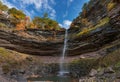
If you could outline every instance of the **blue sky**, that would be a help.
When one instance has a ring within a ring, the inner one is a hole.
[[[0,0],[1,1],[5,4],[8,5],[9,8],[15,7],[16,8],[24,11],[24,13],[32,18],[36,16],[38,16],[42,17],[44,15],[42,14],[46,12],[48,13],[50,18],[55,20],[62,26],[68,28],[71,23],[72,20],[78,16],[84,3],[90,1],[88,0]]]

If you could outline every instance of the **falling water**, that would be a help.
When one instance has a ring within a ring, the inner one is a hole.
[[[68,73],[68,72],[64,64],[65,62],[65,57],[67,46],[67,42],[68,38],[67,40],[68,34],[68,30],[66,28],[65,34],[64,45],[62,55],[60,61],[60,70],[59,75],[62,76],[67,73]]]

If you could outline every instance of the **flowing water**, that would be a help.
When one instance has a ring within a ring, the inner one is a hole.
[[[64,45],[61,58],[60,61],[60,68],[59,75],[62,76],[65,74],[69,73],[65,64],[64,65],[65,61],[65,58],[67,46],[68,36],[68,30],[66,28],[65,34]]]
[[[79,78],[72,78],[68,75],[66,74],[70,74],[69,73],[67,69],[67,67],[65,63],[65,59],[67,46],[68,37],[67,39],[68,35],[68,31],[66,30],[65,34],[64,45],[62,53],[60,60],[60,68],[59,75],[53,76],[47,76],[47,75],[43,77],[33,78],[35,77],[31,78],[33,77],[29,78],[28,77],[28,82],[120,82],[120,80],[118,79],[112,78],[114,79],[110,78],[102,78],[104,79],[100,78],[91,77],[87,78],[81,78],[83,79]]]

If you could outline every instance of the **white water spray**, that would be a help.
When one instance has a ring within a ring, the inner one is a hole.
[[[68,37],[67,39],[68,35],[68,30],[66,28],[65,34],[64,45],[61,59],[60,60],[60,70],[59,75],[62,76],[67,73],[68,73],[68,72],[64,64],[65,62],[65,57],[67,46]]]

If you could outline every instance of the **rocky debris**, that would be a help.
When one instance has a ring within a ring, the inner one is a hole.
[[[98,69],[97,72],[97,76],[103,76],[104,74],[104,68],[100,68],[102,69]]]
[[[13,79],[9,79],[2,76],[0,76],[0,81],[3,82],[19,82]]]
[[[117,72],[116,75],[117,79],[120,79],[120,72]]]
[[[97,70],[93,69],[92,69],[89,74],[90,77],[92,77],[96,75],[97,74]]]
[[[26,80],[24,73],[25,75],[25,71],[23,70],[15,70],[11,71],[10,75],[10,79],[14,79],[18,81],[19,82],[27,82],[27,78]]]
[[[115,73],[115,71],[111,68],[113,67],[109,67],[105,69],[104,72],[105,73]]]
[[[89,74],[90,77],[108,77],[110,75],[114,75],[115,77],[115,73],[116,73],[113,69],[112,67],[108,67],[106,68],[102,68],[97,70],[95,69],[91,69],[90,73]]]
[[[114,71],[112,67],[107,67],[109,68],[104,68],[96,70],[97,69],[92,69],[89,74],[89,76],[83,77],[82,77],[78,80],[81,82],[85,81],[86,82],[93,82],[91,81],[95,82],[93,81],[98,82],[105,82],[103,81],[108,82],[115,82],[113,81],[118,82],[119,82],[119,79],[120,78],[116,77],[120,75],[115,76],[117,75],[115,74],[119,74],[118,73]],[[107,73],[106,71],[107,69]]]

